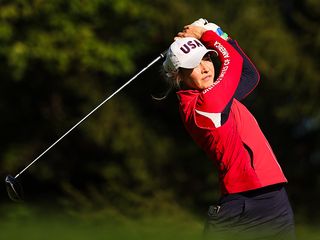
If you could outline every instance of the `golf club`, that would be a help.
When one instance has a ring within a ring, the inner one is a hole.
[[[17,174],[14,177],[10,175],[7,175],[5,179],[6,186],[9,197],[14,201],[18,201],[22,200],[23,196],[23,193],[22,188],[17,179],[24,172],[37,161],[46,153],[52,148],[66,136],[79,125],[104,104],[125,87],[150,67],[161,59],[165,57],[167,51],[164,51],[144,68],[125,83],[108,97],[105,99],[97,106],[91,111],[59,138],[51,145],[46,149],[29,164]]]

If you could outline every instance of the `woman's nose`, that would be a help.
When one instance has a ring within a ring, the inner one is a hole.
[[[206,63],[204,62],[206,61],[202,61],[200,62],[201,72],[204,73],[208,72],[208,68],[209,69]]]

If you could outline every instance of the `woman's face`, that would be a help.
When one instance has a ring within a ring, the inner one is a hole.
[[[190,89],[204,90],[212,85],[214,81],[214,77],[215,73],[214,70],[214,66],[211,59],[209,54],[206,54],[203,58],[198,66],[193,69],[185,69],[181,68],[181,79],[185,86]]]

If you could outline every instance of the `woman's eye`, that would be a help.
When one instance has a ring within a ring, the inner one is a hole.
[[[210,54],[206,54],[203,58],[203,60],[207,61],[211,61],[211,59]]]

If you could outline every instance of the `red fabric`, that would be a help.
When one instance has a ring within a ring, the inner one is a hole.
[[[196,90],[182,90],[177,93],[180,103],[180,113],[187,130],[195,141],[209,156],[216,163],[218,170],[222,194],[242,192],[278,183],[287,181],[270,147],[268,142],[261,131],[255,119],[246,108],[238,101],[233,96],[238,86],[242,67],[242,58],[239,54],[231,45],[211,31],[203,33],[202,42],[209,48],[217,50],[222,64],[222,68],[218,78],[212,86],[207,89],[202,91]],[[226,121],[222,122],[225,113],[224,111],[229,102],[231,105]],[[213,114],[215,117],[207,117],[197,111]]]

